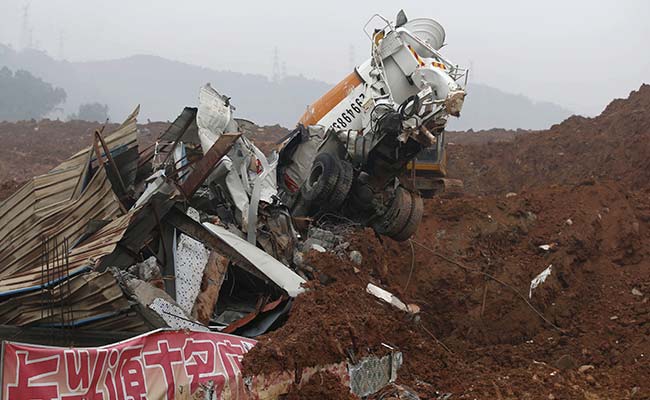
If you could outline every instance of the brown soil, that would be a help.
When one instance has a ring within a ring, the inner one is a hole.
[[[297,368],[385,352],[384,343],[403,351],[405,364],[399,372],[399,380],[426,398],[435,398],[440,393],[452,393],[454,398],[505,399],[597,399],[650,398],[650,299],[650,207],[646,144],[650,138],[650,86],[644,86],[625,100],[614,101],[600,117],[589,119],[573,117],[547,131],[518,135],[511,140],[473,145],[457,145],[450,149],[452,171],[468,183],[468,193],[460,197],[426,200],[425,216],[412,245],[377,239],[369,230],[355,232],[349,240],[365,257],[356,271],[352,263],[332,255],[312,254],[307,261],[320,272],[319,281],[310,283],[311,290],[297,298],[286,325],[262,338],[259,344],[244,359],[244,373]],[[380,285],[423,310],[415,318],[382,303],[364,291],[368,281]],[[551,264],[552,274],[528,297],[531,280]],[[538,246],[547,244],[553,246],[547,252]]]
[[[349,389],[342,384],[337,376],[329,372],[323,372],[312,376],[309,381],[299,386],[294,384],[285,398],[287,400],[309,400],[320,399],[343,400],[355,400],[360,398],[350,393]]]
[[[43,174],[84,147],[91,145],[91,138],[95,129],[101,128],[101,124],[83,121],[74,121],[66,122],[47,120],[33,121],[7,122],[0,122],[0,140],[2,144],[0,148],[0,182],[4,182],[0,188],[0,201],[9,195],[25,181],[36,175]],[[169,124],[162,122],[153,122],[146,125],[140,125],[140,144],[144,146],[151,144]],[[105,129],[107,133],[116,128],[118,124],[108,124]]]
[[[599,117],[591,118],[574,116],[548,130],[516,136],[510,143],[489,143],[484,146],[452,146],[449,152],[450,175],[463,179],[467,190],[472,193],[496,193],[520,190],[527,187],[542,187],[554,184],[576,184],[586,180],[612,179],[623,183],[630,188],[645,187],[650,177],[650,129],[650,85],[643,85],[639,90],[631,93],[628,99],[619,99],[612,102]]]
[[[488,143],[511,142],[516,138],[534,132],[534,131],[519,129],[515,130],[495,129],[488,130],[475,131],[471,130],[467,131],[452,131],[446,133],[446,141],[447,145],[453,147],[449,150],[451,154],[455,151],[453,146],[460,145],[483,145]]]

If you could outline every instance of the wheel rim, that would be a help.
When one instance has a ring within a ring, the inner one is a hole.
[[[309,186],[312,187],[319,181],[323,173],[323,167],[320,165],[316,165],[312,170],[309,177],[308,182]]]

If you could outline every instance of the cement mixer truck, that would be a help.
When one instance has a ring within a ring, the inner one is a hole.
[[[423,202],[416,189],[400,182],[408,164],[424,149],[434,147],[440,142],[449,116],[459,117],[463,104],[468,71],[452,63],[439,52],[445,41],[445,31],[437,21],[426,18],[408,19],[401,10],[394,22],[375,14],[363,28],[370,41],[371,56],[328,92],[308,107],[295,129],[282,145],[277,166],[277,180],[279,197],[291,210],[293,215],[309,217],[335,215],[373,228],[378,233],[402,242],[413,235],[423,215]],[[379,27],[371,30],[370,23]]]

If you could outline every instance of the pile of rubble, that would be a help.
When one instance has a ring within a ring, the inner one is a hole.
[[[31,179],[0,206],[0,301],[0,325],[18,330],[21,336],[42,343],[64,345],[99,345],[161,328],[182,329],[194,332],[220,332],[254,338],[283,323],[296,296],[306,290],[305,283],[316,275],[304,258],[309,251],[328,252],[361,264],[361,254],[344,241],[345,224],[326,225],[305,219],[297,230],[290,213],[277,196],[273,160],[269,160],[256,146],[239,132],[237,128],[217,92],[208,86],[202,88],[199,108],[186,108],[151,147],[138,148],[137,108],[114,132],[95,131],[91,144],[45,174]],[[320,371],[336,371],[360,394],[372,394],[394,378],[401,361],[401,353],[386,352],[383,358],[370,358],[353,367],[341,362],[304,372],[306,377]],[[272,395],[286,393],[296,379],[295,372],[275,375]],[[389,371],[374,380],[359,376],[370,371]],[[376,288],[379,297],[391,295]],[[258,377],[267,389],[269,381]]]
[[[277,398],[317,375],[333,375],[356,396],[370,396],[396,380],[403,354],[386,343],[374,344],[347,357],[331,357],[316,364],[253,372],[242,378],[238,368],[243,355],[256,343],[249,340],[283,325],[297,295],[335,278],[315,269],[314,253],[361,267],[364,256],[345,239],[354,227],[371,227],[376,234],[404,242],[415,233],[424,213],[424,201],[414,186],[400,180],[407,165],[425,148],[443,149],[443,134],[449,116],[459,117],[464,102],[467,71],[448,60],[439,52],[446,40],[443,27],[428,17],[409,20],[401,10],[394,23],[377,14],[370,20],[382,27],[369,34],[372,56],[306,110],[294,131],[276,141],[282,146],[277,154],[270,142],[261,150],[249,138],[259,133],[249,121],[234,119],[230,98],[221,95],[208,84],[200,89],[198,108],[186,108],[152,145],[138,149],[136,111],[113,132],[94,131],[91,146],[78,152],[48,173],[33,178],[0,206],[0,298],[0,325],[17,329],[36,327],[67,331],[61,337],[67,345],[96,340],[104,345],[107,331],[115,339],[165,329],[190,331],[200,336],[183,345],[182,356],[170,351],[165,363],[184,362],[183,378],[192,396],[220,396],[228,385],[233,397]],[[122,360],[112,349],[104,379],[109,391],[123,389],[117,376],[134,381],[126,387],[144,388],[144,369],[163,362],[151,355],[163,353],[160,340],[153,346],[151,340],[139,347],[143,355]],[[366,281],[356,295],[414,319],[420,307],[402,301],[376,281]],[[20,388],[52,368],[45,360],[42,369],[30,368],[26,357],[20,358],[20,344],[9,344],[10,372]],[[38,381],[38,394],[48,398],[60,387]],[[208,333],[219,332],[219,339],[204,348],[193,345]],[[166,379],[169,393],[181,391],[171,381],[173,370],[148,380]],[[219,374],[209,361],[211,353],[221,357]],[[166,348],[180,340],[177,334],[170,333]],[[67,381],[68,394],[78,396],[75,386]],[[105,356],[104,349],[93,353],[97,363]],[[37,357],[48,361],[49,353],[37,350]],[[227,385],[215,377],[221,373],[231,382]],[[135,364],[123,370],[127,361]]]

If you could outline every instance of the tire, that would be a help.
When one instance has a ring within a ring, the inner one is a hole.
[[[338,180],[340,167],[336,159],[331,155],[327,153],[319,153],[316,157],[313,163],[308,177],[301,187],[301,191],[303,198],[309,202],[326,202],[332,194]]]
[[[339,163],[339,174],[337,182],[329,199],[327,206],[330,209],[337,209],[342,205],[350,192],[354,176],[354,171],[352,165],[348,162],[342,159]]]
[[[422,219],[424,211],[423,202],[422,198],[418,194],[408,192],[411,194],[412,204],[412,208],[408,218],[401,231],[394,235],[387,235],[396,241],[404,241],[408,239],[416,232],[419,225]]]
[[[389,209],[380,222],[380,233],[390,237],[401,232],[407,223],[412,210],[412,198],[410,193],[402,187],[398,187],[394,198]]]

